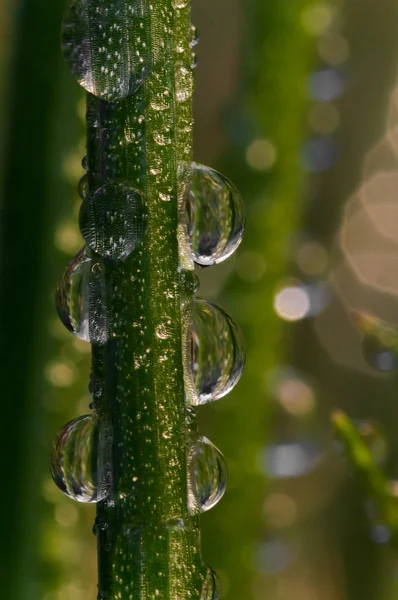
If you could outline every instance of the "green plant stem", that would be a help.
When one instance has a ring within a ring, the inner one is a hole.
[[[187,456],[196,426],[187,426],[184,393],[183,313],[189,311],[193,290],[189,276],[180,269],[180,254],[178,240],[178,198],[182,195],[185,182],[182,173],[177,173],[177,165],[191,160],[191,101],[178,102],[176,94],[176,43],[184,44],[178,60],[190,64],[190,18],[189,7],[177,11],[170,0],[156,0],[146,25],[151,54],[156,58],[151,72],[140,89],[124,100],[108,103],[89,96],[87,114],[87,142],[89,173],[89,186],[91,191],[112,180],[124,180],[141,192],[146,204],[147,231],[142,242],[127,259],[113,262],[92,255],[102,275],[103,299],[106,306],[108,342],[103,346],[93,344],[92,384],[94,407],[100,418],[111,427],[113,440],[111,461],[112,493],[97,509],[96,530],[98,537],[99,577],[99,598],[133,600],[144,598],[199,598],[205,571],[200,558],[198,517],[190,514],[188,506]],[[168,102],[161,111],[152,108],[165,88],[169,91]],[[164,45],[160,45],[159,31],[168,31],[163,37]],[[96,318],[96,307],[90,311],[90,322]],[[166,335],[156,335],[161,327],[167,330]]]

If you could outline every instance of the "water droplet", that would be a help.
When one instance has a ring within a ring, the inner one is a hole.
[[[167,87],[162,90],[155,92],[153,97],[150,102],[151,107],[156,111],[160,112],[166,110],[170,107],[171,98],[172,98],[170,91]]]
[[[146,226],[146,212],[142,197],[138,191],[121,182],[114,182],[108,183],[86,198],[81,207],[80,214],[80,227],[83,237],[90,248],[102,256],[114,259],[125,259],[141,241]]]
[[[195,25],[191,25],[190,36],[190,41],[189,43],[191,48],[195,47],[199,42],[199,33],[198,29]]]
[[[95,269],[96,264],[90,257],[87,249],[85,246],[73,260],[69,263],[57,288],[55,298],[57,311],[60,319],[67,329],[83,341],[101,344],[105,343],[107,339],[106,312],[102,297],[103,285],[100,272]],[[92,318],[90,322],[90,310]]]
[[[73,0],[66,12],[63,20],[61,33],[63,54],[66,62],[79,83],[86,91],[107,101],[114,101],[126,97],[138,89],[151,69],[151,61],[147,43],[143,35],[131,35],[132,30],[137,32],[145,16],[145,3],[139,0],[134,3],[134,10],[121,11],[118,4],[100,0],[94,4],[88,0]]]
[[[218,578],[216,574],[211,567],[208,567],[205,579],[203,585],[201,593],[200,600],[219,600],[221,593],[221,586]]]
[[[87,171],[88,169],[88,158],[86,154],[82,159],[81,164],[83,169]]]
[[[170,338],[171,334],[172,326],[172,321],[170,317],[166,316],[164,316],[158,324],[155,329],[156,336],[160,339],[162,340],[166,340]]]
[[[50,467],[52,476],[59,489],[71,498],[80,502],[91,503],[97,502],[106,498],[108,487],[108,477],[106,473],[107,454],[109,445],[109,436],[106,432],[106,427],[93,415],[86,415],[75,419],[64,426],[57,435],[53,445]]]
[[[225,460],[222,454],[210,440],[203,436],[197,440],[191,449],[188,459],[189,501],[190,508],[192,512],[200,511],[205,512],[209,510],[218,503],[224,494],[227,482],[227,469]]]
[[[78,186],[78,193],[81,199],[83,200],[87,197],[89,188],[89,185],[88,174],[84,174],[79,181]]]
[[[182,9],[186,7],[188,4],[189,0],[174,0],[173,3],[174,8],[178,9]]]
[[[66,269],[56,292],[56,308],[59,316],[65,327],[79,338],[88,342],[90,341],[89,330],[88,293],[86,293],[89,279],[89,275],[91,267],[91,260],[88,254],[85,246],[70,263]]]
[[[243,370],[245,359],[245,351],[242,335],[238,327],[230,317],[220,308],[211,304],[200,298],[195,298],[193,308],[193,323],[191,329],[191,363],[192,375],[196,391],[196,397],[190,400],[191,405],[199,405],[218,399],[229,393],[239,380]]]
[[[191,180],[186,198],[186,216],[188,233],[194,262],[202,266],[208,266],[222,262],[234,252],[242,240],[245,222],[243,203],[239,192],[229,180],[219,173],[202,165],[193,162]]]
[[[188,100],[192,96],[194,88],[194,78],[192,68],[181,63],[176,65],[175,76],[176,98],[178,102],[183,102]]]

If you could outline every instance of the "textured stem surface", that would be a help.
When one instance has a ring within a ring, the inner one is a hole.
[[[109,427],[113,439],[110,466],[112,494],[98,505],[96,524],[99,560],[99,598],[110,599],[168,598],[172,599],[200,598],[205,572],[200,556],[198,518],[190,514],[188,504],[187,458],[192,421],[188,426],[184,401],[183,314],[189,310],[193,290],[191,273],[181,270],[178,237],[178,200],[183,194],[185,169],[176,167],[191,160],[191,88],[180,81],[179,77],[191,72],[189,40],[190,28],[189,8],[175,9],[171,0],[156,0],[144,20],[144,33],[151,57],[151,71],[138,91],[122,100],[107,102],[88,95],[87,119],[89,190],[93,191],[110,182],[122,182],[139,191],[144,202],[135,215],[137,227],[145,229],[141,242],[126,259],[114,261],[92,255],[100,282],[91,281],[90,327],[96,327],[99,312],[105,312],[107,342],[103,345],[93,344],[92,388],[95,411]],[[178,44],[180,52],[177,64],[175,48]],[[178,72],[178,63],[189,65]]]

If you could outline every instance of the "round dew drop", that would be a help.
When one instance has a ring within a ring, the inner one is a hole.
[[[190,332],[191,338],[191,355],[190,359],[191,367],[191,376],[193,380],[196,397],[187,399],[191,405],[202,405],[220,398],[229,393],[237,383],[241,377],[245,361],[245,350],[243,338],[239,328],[231,318],[220,308],[211,304],[200,298],[195,298],[193,306],[193,319]]]
[[[88,254],[85,246],[69,264],[56,291],[56,307],[59,317],[66,328],[79,338],[90,343],[89,326],[89,315],[88,296],[87,291],[91,266],[91,260]]]
[[[99,502],[105,498],[108,492],[107,459],[109,444],[109,436],[106,432],[106,427],[93,415],[86,415],[75,419],[64,426],[59,432],[54,441],[50,464],[50,468],[53,479],[59,489],[71,498],[80,502],[89,503]]]
[[[191,449],[188,458],[189,505],[190,510],[194,513],[198,511],[205,512],[209,510],[219,502],[224,494],[227,482],[227,468],[225,460],[222,454],[210,440],[203,436],[198,439]]]
[[[181,63],[177,64],[175,72],[175,78],[176,98],[178,102],[184,102],[191,98],[193,93],[194,87],[194,78],[192,68]]]
[[[102,296],[103,281],[94,261],[90,258],[88,250],[85,246],[68,265],[57,288],[55,297],[56,307],[59,317],[66,328],[80,339],[87,342],[102,344],[106,342],[107,338],[106,310]],[[91,311],[91,322],[90,319],[90,309]]]
[[[126,97],[136,91],[151,70],[151,59],[144,36],[130,35],[131,31],[139,31],[144,18],[142,10],[120,11],[118,3],[110,3],[106,0],[100,0],[94,3],[89,0],[73,0],[66,12],[62,24],[61,34],[63,55],[67,64],[81,86],[88,92],[107,101],[115,101]]]
[[[218,578],[216,574],[211,567],[208,567],[205,579],[203,585],[201,593],[200,600],[219,600],[221,593],[221,586]]]
[[[244,208],[242,198],[235,186],[225,177],[216,171],[200,164],[193,163],[191,179],[186,196],[184,217],[186,221],[193,259],[198,265],[209,266],[220,263],[229,257],[237,248],[242,240],[245,223]]]
[[[118,259],[126,259],[141,241],[146,226],[146,211],[142,197],[139,192],[123,182],[109,182],[97,190],[82,203],[79,220],[81,232],[88,246],[97,253],[105,258]]]

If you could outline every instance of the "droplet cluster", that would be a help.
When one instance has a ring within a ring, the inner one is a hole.
[[[105,351],[123,348],[127,327],[144,335],[139,354],[131,356],[131,372],[117,383],[117,393],[124,393],[128,380],[132,386],[149,371],[155,350],[162,349],[155,358],[168,369],[170,355],[164,350],[176,333],[176,324],[168,310],[158,313],[149,324],[123,321],[125,300],[118,302],[117,278],[112,279],[113,268],[137,286],[130,303],[138,302],[142,315],[151,290],[142,274],[144,264],[148,270],[145,244],[150,235],[148,207],[155,197],[159,214],[166,214],[171,202],[177,202],[175,217],[180,263],[175,265],[175,288],[164,293],[190,308],[180,313],[190,318],[181,324],[184,357],[186,468],[180,470],[187,493],[186,513],[160,525],[168,533],[156,536],[163,542],[168,536],[170,546],[180,543],[180,536],[190,535],[195,516],[212,508],[223,496],[227,481],[227,468],[223,455],[207,438],[197,433],[195,407],[221,398],[234,388],[242,373],[245,359],[244,345],[239,328],[223,310],[198,297],[192,297],[200,285],[191,268],[194,263],[202,267],[215,265],[227,259],[241,243],[245,221],[241,196],[229,179],[212,169],[190,161],[191,149],[187,141],[192,131],[191,100],[194,88],[195,49],[199,35],[193,26],[173,37],[173,28],[152,29],[158,15],[165,24],[168,10],[143,0],[122,4],[109,0],[72,0],[62,23],[62,49],[67,65],[80,84],[89,94],[87,121],[95,144],[88,144],[88,156],[81,162],[86,172],[77,186],[82,202],[78,221],[85,245],[67,267],[56,291],[56,306],[60,319],[67,329],[79,338]],[[112,429],[97,412],[96,404],[105,393],[103,383],[93,367],[90,389],[93,399],[93,413],[73,420],[61,428],[54,441],[50,467],[52,476],[59,489],[72,499],[87,503],[104,502],[111,507],[118,501],[133,506],[133,501],[125,499],[141,487],[134,466],[129,462],[127,491],[115,493],[111,455],[116,443],[129,445],[130,440],[113,439]],[[201,600],[219,600],[220,586],[214,571],[203,564],[196,587]],[[164,426],[160,442],[168,452],[176,436],[175,427],[159,402]],[[160,78],[158,67],[173,43],[174,64],[171,77]],[[162,159],[175,144],[176,174],[166,173]],[[135,155],[126,153],[123,161],[136,163],[132,169],[116,162],[118,146],[135,148]],[[132,94],[139,99],[127,120],[123,119],[123,102],[130,103]],[[188,10],[189,0],[172,0],[177,20],[181,11]],[[135,414],[137,419],[146,420],[149,409],[144,401]],[[120,534],[138,540],[141,534],[138,525],[132,536],[130,529]],[[148,418],[145,443],[152,444],[152,429]],[[98,517],[94,531],[99,538],[105,534]],[[156,228],[157,238],[163,239],[162,221]],[[91,109],[99,99],[99,113]],[[180,573],[173,584],[179,585],[179,577],[189,576]],[[155,392],[143,387],[144,396]],[[198,552],[198,544],[192,538],[192,547]],[[149,145],[155,148],[153,155],[148,154]],[[151,330],[152,340],[148,341],[147,330]],[[170,459],[178,465],[178,455]],[[132,425],[127,437],[135,433]]]

